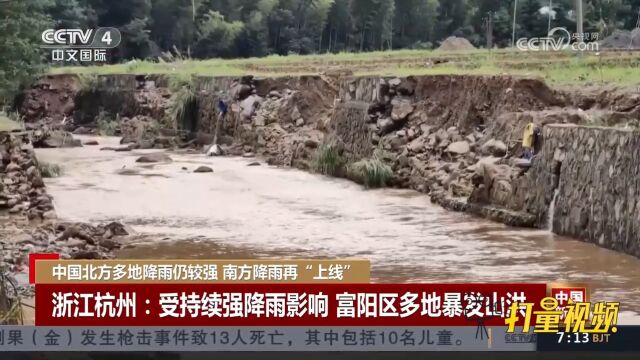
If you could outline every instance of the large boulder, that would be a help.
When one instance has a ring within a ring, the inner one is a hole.
[[[243,100],[249,96],[252,92],[253,90],[251,86],[246,84],[238,84],[234,86],[233,86],[231,90],[231,94],[234,99],[239,100]]]
[[[141,163],[148,163],[167,162],[171,162],[172,160],[170,156],[165,153],[152,153],[154,154],[149,154],[139,157],[136,161],[136,162]]]
[[[503,206],[509,203],[510,198],[513,196],[512,191],[512,182],[513,168],[507,165],[498,165],[492,160],[496,158],[489,158],[485,161],[481,160],[475,166],[475,172],[472,176],[472,183],[476,187],[469,201],[480,203],[484,203]]]
[[[257,108],[263,100],[260,96],[256,95],[250,95],[245,99],[240,102],[241,114],[245,119],[251,118]]]
[[[207,166],[199,166],[198,168],[194,170],[194,173],[212,173],[213,171],[213,169]]]
[[[208,157],[209,156],[220,156],[224,155],[224,152],[220,145],[214,144],[209,147],[206,153]]]
[[[447,147],[446,151],[450,153],[461,155],[466,154],[470,152],[470,146],[468,142],[466,141],[458,141],[453,143],[452,143]]]
[[[394,121],[389,118],[381,118],[377,120],[377,125],[379,129],[379,133],[382,135],[386,134],[390,132],[395,128],[395,124]]]
[[[507,145],[502,142],[501,140],[492,139],[487,142],[481,146],[481,153],[484,155],[489,155],[498,157],[502,157],[506,156],[508,149]]]
[[[417,82],[413,77],[409,77],[404,79],[403,79],[401,83],[396,87],[396,90],[400,95],[409,96],[413,95],[417,86]]]
[[[414,111],[414,107],[410,99],[396,97],[392,100],[391,105],[392,103],[392,108],[391,119],[395,122],[402,122]]]
[[[420,137],[416,138],[410,142],[407,146],[407,149],[415,154],[422,153],[425,151],[426,139],[425,135]]]

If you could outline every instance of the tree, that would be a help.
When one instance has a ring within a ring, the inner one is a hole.
[[[518,19],[519,17],[518,26],[517,37],[529,37],[527,38],[545,36],[547,33],[547,29],[548,21],[547,17],[543,17],[539,10],[542,6],[540,0],[524,0],[518,11]]]
[[[349,0],[335,0],[331,7],[327,16],[325,31],[324,42],[328,51],[331,52],[335,52],[345,50],[350,46],[349,41],[349,37],[352,32],[352,26],[349,8]]]
[[[0,106],[11,103],[15,95],[19,90],[43,71],[44,67],[44,55],[40,48],[42,31],[51,26],[51,22],[44,12],[44,3],[37,1],[12,1],[0,3],[0,47],[2,51],[0,58]]]
[[[451,35],[465,37],[477,46],[486,45],[486,19],[491,15],[493,22],[493,44],[497,46],[510,46],[513,16],[513,1],[477,0],[120,0],[24,0],[29,3],[38,4],[54,21],[54,27],[65,28],[109,26],[119,28],[123,34],[123,42],[114,60],[123,61],[133,58],[153,58],[160,52],[176,48],[182,52],[201,58],[216,56],[233,57],[263,56],[274,53],[284,55],[292,53],[306,54],[327,51],[366,51],[395,48],[429,48]],[[516,31],[517,37],[544,36],[548,27],[565,27],[572,32],[576,32],[575,0],[554,0],[552,12],[540,10],[549,4],[548,0],[518,0]],[[620,28],[631,29],[637,25],[640,0],[583,0],[585,32],[599,32],[602,38]],[[550,25],[548,13],[553,13]]]
[[[162,50],[168,50],[174,47],[186,52],[189,48],[195,42],[197,29],[192,17],[192,2],[181,0],[155,0],[150,11],[150,39],[158,45]],[[197,11],[199,13],[204,10],[202,8]],[[171,23],[171,27],[166,25]]]
[[[241,21],[228,22],[224,20],[224,16],[218,12],[210,10],[199,24],[197,42],[195,48],[195,56],[203,54],[210,56],[219,56],[228,52],[237,37],[243,29],[244,25]]]
[[[47,0],[48,2],[45,6],[45,11],[53,21],[53,26],[58,29],[67,28],[87,28],[88,16],[87,8],[82,6],[78,0]]]

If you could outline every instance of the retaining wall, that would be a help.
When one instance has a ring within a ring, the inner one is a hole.
[[[629,254],[640,256],[640,132],[627,129],[619,129],[570,125],[548,125],[543,130],[544,144],[541,152],[527,175],[528,189],[523,186],[518,190],[529,212],[537,214],[540,225],[543,228],[550,219],[555,233],[574,237]],[[556,188],[555,211],[551,220],[549,210]]]

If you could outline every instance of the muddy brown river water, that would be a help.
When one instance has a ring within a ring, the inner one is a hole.
[[[329,178],[296,170],[263,166],[251,167],[246,165],[255,159],[233,158],[210,158],[201,154],[173,153],[171,163],[142,166],[134,162],[136,158],[151,151],[116,152],[98,150],[104,146],[117,146],[119,138],[96,138],[101,146],[67,149],[41,149],[37,151],[39,160],[61,164],[64,176],[47,181],[48,192],[54,196],[56,210],[60,218],[88,222],[122,221],[146,236],[122,250],[118,256],[127,258],[370,258],[373,282],[536,282],[567,281],[591,284],[593,300],[621,300],[621,323],[640,323],[640,259],[539,230],[512,228],[464,214],[447,211],[431,203],[426,195],[407,190],[383,190],[367,191],[349,181]],[[214,173],[197,174],[192,171],[201,164],[213,167]]]

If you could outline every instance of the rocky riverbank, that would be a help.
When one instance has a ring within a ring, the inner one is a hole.
[[[30,141],[35,135],[27,132],[16,134],[0,131],[0,248],[2,252],[0,267],[4,271],[25,278],[28,264],[28,254],[33,253],[57,253],[66,259],[103,259],[113,257],[113,253],[133,231],[118,223],[111,223],[94,226],[90,224],[65,222],[57,219],[52,199],[47,193],[38,161],[33,150],[33,145]],[[31,288],[23,280],[18,287],[23,295],[30,295]]]
[[[72,91],[73,76],[48,77],[28,92],[22,105],[28,115],[60,122],[69,117],[74,119],[75,128],[95,128],[97,109],[102,109],[120,121],[117,125],[123,140],[122,147],[110,150],[126,151],[136,148],[167,148],[192,147],[199,149],[213,140],[214,129],[219,128],[218,141],[226,154],[263,157],[269,164],[311,170],[319,148],[324,144],[335,144],[342,163],[347,165],[375,155],[392,169],[394,175],[388,185],[400,188],[410,188],[430,195],[432,201],[452,210],[469,212],[514,226],[547,227],[547,210],[553,196],[553,187],[527,180],[538,176],[530,172],[548,171],[522,159],[521,135],[528,122],[543,128],[553,124],[599,125],[615,128],[636,126],[640,103],[637,95],[614,89],[586,90],[582,92],[554,90],[540,80],[505,76],[430,76],[395,78],[365,77],[336,77],[325,75],[278,78],[241,77],[197,78],[188,87],[194,93],[182,117],[173,117],[177,98],[168,92],[167,79],[156,76],[115,75],[103,77],[94,91],[78,93]],[[43,111],[37,93],[44,92],[65,105],[64,109]],[[229,112],[220,126],[216,126],[216,105],[220,98],[229,104]],[[554,151],[543,147],[543,152]]]

